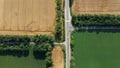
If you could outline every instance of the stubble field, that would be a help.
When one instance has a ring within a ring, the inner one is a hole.
[[[120,14],[120,0],[73,0],[72,12],[75,14]]]
[[[56,11],[56,3],[55,1],[57,0],[0,0],[0,34],[20,35],[24,35],[25,34],[29,35],[40,34],[52,34],[53,36],[54,32],[55,25]]]

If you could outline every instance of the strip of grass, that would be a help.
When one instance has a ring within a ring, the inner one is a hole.
[[[89,32],[85,31],[87,32],[76,32],[72,34],[72,37],[74,41],[74,54],[76,66],[73,68],[120,68],[120,52],[119,54],[120,50],[120,33],[116,32],[117,33],[113,32],[98,32],[100,31],[94,32]]]

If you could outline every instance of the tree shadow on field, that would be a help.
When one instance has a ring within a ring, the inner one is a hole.
[[[69,4],[70,8],[71,8],[74,2],[74,0],[70,0]]]
[[[41,51],[43,52],[39,51],[34,51],[33,54],[35,59],[44,60],[46,58],[45,54],[46,52]]]
[[[78,32],[88,32],[93,33],[91,32],[96,32],[96,34],[99,34],[100,32],[109,33],[120,33],[120,29],[81,29],[79,30],[75,30]]]
[[[21,56],[27,57],[29,54],[29,50],[9,50],[11,49],[4,50],[0,49],[0,56],[8,56],[6,55],[11,56],[12,56],[23,57]]]

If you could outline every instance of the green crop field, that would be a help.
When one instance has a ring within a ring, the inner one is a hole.
[[[0,68],[46,68],[46,64],[45,60],[35,59],[32,51],[31,50],[29,56],[25,57],[9,56],[11,55],[7,56],[0,56]]]
[[[74,50],[75,64],[76,62],[75,68],[120,68],[120,33],[118,32],[114,33],[116,32],[96,32],[92,31],[94,32],[90,32],[84,31],[86,32],[76,32],[71,35],[73,35],[74,45]]]

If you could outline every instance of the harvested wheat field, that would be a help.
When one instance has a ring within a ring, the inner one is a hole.
[[[28,34],[26,35],[42,34],[54,34],[55,23],[56,13],[56,0],[0,0],[0,34],[8,34],[15,35],[13,34],[21,35]]]
[[[64,57],[62,49],[60,46],[55,46],[52,52],[53,65],[53,68],[64,68]]]
[[[73,2],[72,11],[74,14],[120,14],[120,0],[74,0]]]

